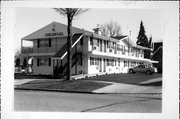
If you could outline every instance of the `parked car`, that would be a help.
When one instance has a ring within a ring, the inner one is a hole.
[[[143,73],[152,74],[158,71],[157,70],[157,69],[153,67],[146,65],[138,65],[138,66],[131,68],[129,68],[129,73],[134,73],[138,72]]]

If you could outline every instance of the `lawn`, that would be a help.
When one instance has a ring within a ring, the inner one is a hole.
[[[143,74],[107,74],[109,75],[93,76],[95,77],[86,78],[78,80],[64,81],[57,79],[45,79],[32,81],[15,87],[17,88],[15,89],[20,89],[37,90],[41,90],[58,91],[81,92],[91,92],[97,89],[102,88],[106,86],[110,85],[113,83],[95,82],[98,81],[103,81],[119,83],[131,84],[135,84],[136,85],[140,82],[141,82],[156,78],[161,78],[162,76],[162,74],[155,74],[151,75]],[[162,86],[158,84],[157,86]]]
[[[76,80],[72,81],[60,81],[52,79],[47,81],[44,80],[44,82],[42,81],[34,81],[27,83],[24,84],[16,87],[16,89],[23,89],[36,90],[34,89],[39,90],[44,90],[61,91],[69,91],[86,92],[90,92],[97,89],[110,85],[111,84],[105,83],[99,83],[91,81],[80,80],[74,81]]]
[[[135,74],[116,74],[102,75],[97,77],[85,78],[82,80],[90,80],[105,81],[118,83],[133,84],[138,84],[140,82],[146,81],[151,79],[158,78],[162,78],[162,74],[158,74],[160,73],[150,75],[142,73],[137,73]]]

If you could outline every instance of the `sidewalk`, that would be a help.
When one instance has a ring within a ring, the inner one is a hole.
[[[154,78],[156,79],[147,80],[149,81],[140,82],[139,84],[150,84],[158,82],[162,82],[162,78]]]
[[[157,94],[162,93],[162,87],[152,86],[146,86],[132,85],[128,84],[116,83],[112,83],[114,84],[98,89],[93,91],[93,93],[140,93],[149,94],[147,93],[151,94],[153,93]]]

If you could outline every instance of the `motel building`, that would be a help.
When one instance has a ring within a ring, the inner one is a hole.
[[[100,33],[99,28],[94,28],[94,32],[86,31],[86,30],[73,27],[72,30],[72,67],[71,69],[72,75],[86,74],[115,73],[128,73],[128,68],[136,66],[140,64],[150,64],[150,65],[154,62],[149,59],[144,59],[144,50],[150,50],[150,49],[137,45],[132,41],[128,35],[124,36],[113,37],[113,38],[102,36]],[[55,22],[52,22],[46,26],[28,35],[21,39],[21,47],[23,47],[23,41],[29,41],[33,42],[33,51],[25,54],[29,61],[33,61],[31,73],[35,75],[43,75],[62,76],[66,76],[67,66],[67,25]]]

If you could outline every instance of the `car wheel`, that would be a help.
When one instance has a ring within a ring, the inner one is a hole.
[[[134,72],[131,68],[129,71],[130,74],[134,73]]]
[[[152,74],[150,70],[147,70],[146,73],[148,74]]]

